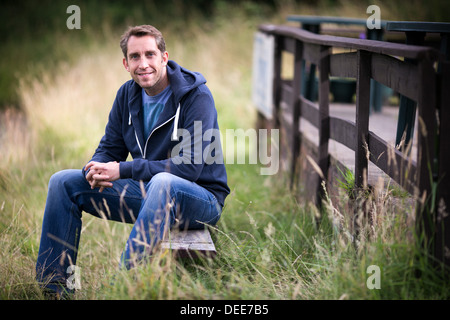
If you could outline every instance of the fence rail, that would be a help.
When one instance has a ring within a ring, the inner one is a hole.
[[[435,256],[450,265],[449,215],[438,217],[438,203],[450,209],[450,173],[449,164],[450,154],[448,145],[450,128],[449,106],[449,64],[440,52],[432,48],[376,41],[315,34],[295,27],[271,25],[260,25],[259,31],[274,38],[273,114],[271,119],[263,119],[270,122],[272,127],[279,128],[282,140],[281,147],[281,157],[289,171],[296,174],[302,144],[306,138],[301,134],[300,119],[305,119],[318,129],[317,163],[326,178],[331,164],[328,146],[330,139],[337,141],[355,152],[355,182],[357,187],[363,187],[368,180],[368,165],[370,161],[417,198],[416,216],[426,234]],[[371,78],[418,103],[417,155],[414,159],[405,149],[397,149],[369,130]],[[356,122],[349,121],[330,116],[329,107],[330,77],[342,77],[355,78],[357,83],[356,96]],[[305,60],[318,67],[318,104],[306,99],[301,91],[305,65]],[[283,52],[290,52],[294,57],[292,81],[282,77]],[[437,74],[436,63],[441,65],[442,72]]]

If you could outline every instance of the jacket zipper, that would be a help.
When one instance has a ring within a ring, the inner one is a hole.
[[[152,130],[146,141],[144,148],[144,151],[143,151],[138,138],[136,130],[134,130],[135,134],[135,138],[137,142],[139,148],[143,159],[145,159],[145,158],[148,142],[150,138],[155,131],[163,126],[175,118],[174,128],[174,132],[172,134],[172,140],[176,140],[178,139],[177,134],[177,130],[179,114],[181,105],[179,103],[177,109],[176,114],[160,125]],[[129,115],[129,121],[128,125],[132,125],[131,118],[131,112]]]
[[[168,120],[157,127],[153,129],[146,141],[144,148],[144,152],[142,154],[142,150],[140,144],[139,147],[140,149],[144,160],[145,158],[145,157],[147,149],[148,142],[150,138],[155,131],[163,126],[175,118],[175,115],[168,119]],[[137,135],[135,131],[136,140],[137,139]],[[138,143],[139,145],[139,140]]]

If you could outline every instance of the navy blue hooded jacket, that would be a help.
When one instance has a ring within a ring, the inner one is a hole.
[[[127,81],[118,91],[105,129],[105,133],[100,142],[91,161],[106,162],[115,161],[120,162],[120,179],[130,178],[139,181],[150,181],[153,176],[161,172],[169,172],[180,177],[194,182],[212,192],[222,206],[230,190],[227,184],[227,178],[220,143],[214,143],[215,159],[220,159],[211,163],[204,160],[203,153],[207,153],[212,144],[203,134],[210,129],[218,130],[217,113],[212,95],[205,83],[205,78],[199,73],[190,71],[180,66],[175,61],[169,61],[167,68],[167,73],[173,93],[168,100],[148,138],[144,137],[141,113],[142,105],[142,88],[133,80]],[[186,139],[183,143],[190,143],[190,151],[186,148],[182,149],[179,155],[172,156],[172,149],[181,143],[186,137],[185,133],[180,140],[180,132],[185,132],[190,139]],[[133,161],[126,161],[129,153],[132,157]],[[194,136],[194,127],[197,133]]]

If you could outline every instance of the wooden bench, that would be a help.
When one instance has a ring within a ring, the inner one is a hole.
[[[171,230],[163,241],[161,241],[160,245],[163,250],[172,250],[177,258],[189,258],[209,257],[213,258],[216,254],[216,249],[212,239],[208,228],[205,229],[181,231],[177,230]]]

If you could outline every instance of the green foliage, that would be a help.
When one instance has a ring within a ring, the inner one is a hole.
[[[195,29],[188,26],[201,25],[202,29],[210,29],[214,27],[209,23],[211,15],[215,15],[218,10],[224,13],[232,7],[239,8],[241,1],[246,12],[250,14],[259,14],[264,11],[268,11],[267,6],[273,6],[272,1],[258,1],[258,5],[250,1],[193,0],[189,1],[170,0],[164,1],[150,1],[132,2],[124,0],[111,1],[91,0],[80,0],[75,2],[70,0],[53,1],[49,0],[37,1],[29,0],[17,1],[5,0],[0,3],[0,32],[2,39],[0,69],[0,110],[6,107],[21,107],[17,89],[18,81],[24,74],[36,76],[43,70],[53,69],[61,61],[69,62],[74,60],[93,42],[104,43],[104,35],[110,32],[122,32],[128,25],[147,24],[152,24],[158,27],[172,30],[173,33],[184,32]],[[73,4],[79,5],[81,12],[81,30],[67,30],[66,21],[69,15],[66,11],[68,6]]]
[[[341,176],[341,178],[337,178],[336,180],[338,184],[338,186],[342,188],[345,191],[349,198],[353,198],[353,193],[355,190],[355,179],[353,171],[346,167],[342,170],[338,165],[337,168]]]
[[[102,0],[61,0],[57,1],[47,0],[36,1],[32,0],[3,0],[0,4],[0,33],[2,37],[0,68],[0,110],[6,107],[21,107],[17,89],[18,81],[24,74],[37,76],[41,70],[53,68],[61,61],[73,61],[84,50],[94,42],[101,45],[104,41],[104,36],[112,32],[120,32],[129,25],[150,24],[169,30],[174,34],[183,33],[187,39],[195,36],[195,30],[212,31],[221,23],[228,23],[235,15],[244,15],[248,21],[253,19],[266,20],[275,12],[286,7],[292,10],[286,14],[296,13],[326,15],[339,15],[343,10],[345,15],[357,17],[366,16],[365,9],[370,4],[380,5],[383,20],[409,20],[448,21],[450,2],[438,0],[424,2],[419,0],[407,3],[403,1],[356,1],[328,0],[312,1],[276,0],[193,0],[188,1],[174,0],[159,1],[155,0],[132,2],[125,0],[106,1]],[[66,12],[68,5],[79,5],[81,12],[81,30],[67,30],[66,21],[69,16]]]

